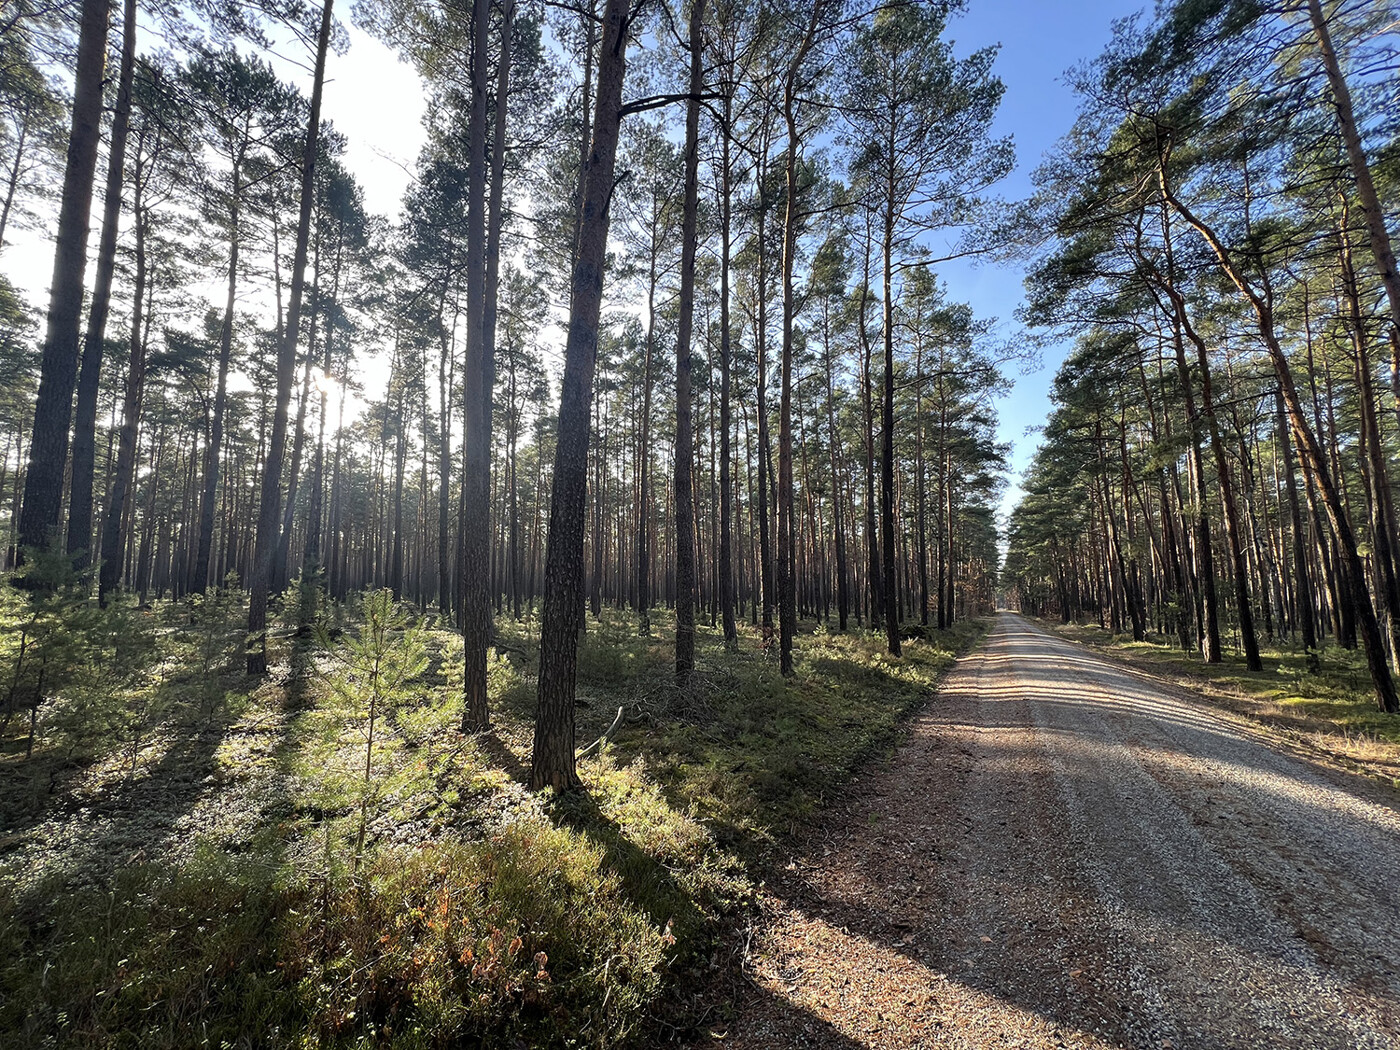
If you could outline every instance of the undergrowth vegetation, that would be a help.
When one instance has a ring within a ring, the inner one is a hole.
[[[742,914],[772,843],[838,790],[858,765],[892,741],[901,717],[926,699],[938,675],[981,630],[976,622],[909,644],[900,660],[885,655],[882,635],[802,634],[795,678],[785,681],[754,631],[728,652],[716,631],[699,630],[697,675],[683,693],[673,685],[667,615],[656,613],[648,636],[623,612],[589,621],[580,651],[580,743],[619,728],[580,768],[586,791],[565,797],[523,789],[534,706],[535,625],[502,619],[489,681],[496,729],[488,735],[461,734],[461,638],[374,593],[344,609],[296,587],[285,596],[274,676],[257,682],[239,674],[241,598],[235,589],[143,610],[121,604],[72,622],[62,586],[41,595],[1,586],[0,658],[8,677],[0,781],[0,1039],[6,1046],[612,1046],[655,1041],[661,1014],[684,1021],[684,1001],[718,965],[725,918]]]

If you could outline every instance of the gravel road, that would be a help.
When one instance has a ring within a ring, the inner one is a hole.
[[[712,1031],[713,1047],[986,1047],[1321,1048],[1400,1047],[1400,804],[1396,793],[1293,750],[1201,701],[1036,628],[1018,616],[1002,613],[988,639],[956,667],[888,766],[861,781],[770,884],[749,957],[750,992],[734,1020]]]

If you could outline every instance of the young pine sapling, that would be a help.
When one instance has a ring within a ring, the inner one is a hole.
[[[360,790],[358,822],[352,866],[357,871],[364,846],[369,806],[375,796],[374,759],[377,725],[390,708],[407,697],[411,683],[425,671],[429,659],[422,625],[396,605],[391,590],[366,591],[361,602],[361,624],[357,632],[347,632],[334,641],[324,627],[317,627],[318,642],[329,651],[337,666],[324,676],[332,693],[350,716],[363,720],[365,745]]]

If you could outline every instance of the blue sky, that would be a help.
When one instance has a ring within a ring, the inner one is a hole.
[[[1144,8],[1142,0],[1078,0],[1074,2],[1038,2],[1027,0],[970,0],[967,12],[953,21],[949,32],[960,55],[996,42],[1003,45],[994,68],[1007,88],[995,123],[995,133],[1014,137],[1018,162],[1015,172],[997,189],[1008,200],[1024,199],[1033,189],[1030,176],[1045,152],[1072,126],[1076,103],[1062,76],[1066,69],[1100,53],[1109,38],[1112,22]],[[1037,370],[1014,377],[1015,388],[998,403],[1000,440],[1014,444],[1011,461],[1013,481],[1029,463],[1038,440],[1025,429],[1043,423],[1049,409],[1048,390],[1064,350],[1047,349]],[[1014,337],[1018,329],[1012,315],[1022,300],[1022,275],[1020,267],[956,261],[939,267],[952,299],[970,303],[978,316],[1000,318],[1003,336]],[[1012,485],[1003,501],[1003,512],[1013,507],[1019,491]]]

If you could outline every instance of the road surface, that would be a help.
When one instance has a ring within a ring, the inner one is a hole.
[[[985,643],[960,662],[887,767],[853,785],[849,804],[835,809],[771,883],[749,954],[750,991],[734,1019],[711,1025],[713,1047],[774,1048],[1039,1047],[1264,1048],[1400,1047],[1400,814],[1397,793],[1324,764],[1199,701],[1003,612]]]

